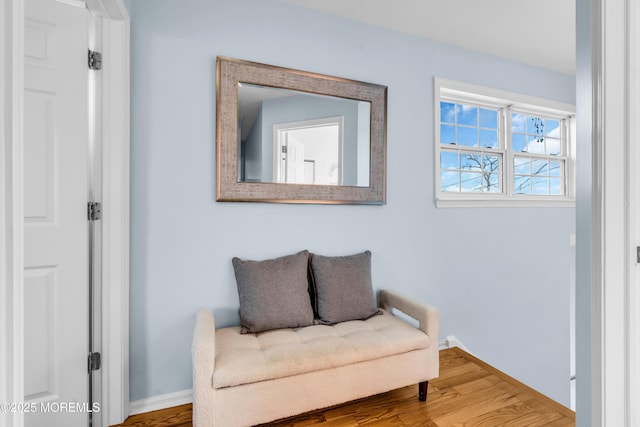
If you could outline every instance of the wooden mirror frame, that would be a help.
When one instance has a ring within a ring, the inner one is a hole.
[[[286,203],[356,204],[384,204],[386,199],[386,119],[387,87],[373,84],[313,73],[218,56],[216,63],[216,82],[217,86],[216,107],[216,201],[244,201]],[[251,84],[370,102],[371,106],[370,129],[370,178],[368,187],[300,184],[261,182],[238,182],[238,91],[239,83]]]

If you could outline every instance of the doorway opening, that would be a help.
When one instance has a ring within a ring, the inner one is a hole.
[[[344,116],[338,116],[305,121],[285,123],[274,125],[274,138],[276,142],[275,159],[275,170],[274,182],[285,183],[329,185],[342,185],[343,177],[342,171],[343,157],[343,138]]]

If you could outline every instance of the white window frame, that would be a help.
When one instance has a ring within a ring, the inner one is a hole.
[[[568,104],[492,88],[435,77],[434,82],[434,141],[435,201],[437,207],[490,207],[507,206],[511,207],[542,206],[571,207],[575,206],[575,106]],[[502,158],[500,181],[502,192],[498,193],[445,192],[441,190],[441,162],[440,157],[443,147],[440,143],[440,101],[450,101],[490,107],[499,109],[499,137],[498,149],[481,149],[477,147],[455,147],[464,151],[481,151],[498,153]],[[544,195],[514,194],[514,173],[513,164],[515,156],[531,158],[539,157],[549,159],[547,155],[539,156],[533,153],[522,154],[513,152],[511,145],[511,112],[530,114],[564,121],[564,152],[556,158],[565,162],[564,181],[565,195]]]

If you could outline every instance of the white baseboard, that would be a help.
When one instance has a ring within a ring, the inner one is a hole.
[[[130,415],[133,415],[148,412],[186,404],[193,402],[193,394],[192,389],[185,390],[151,397],[130,402]]]
[[[472,352],[456,337],[452,335],[448,335],[445,339],[440,341],[439,345],[439,349],[445,349],[455,347],[457,347],[461,349],[470,354],[472,354]]]

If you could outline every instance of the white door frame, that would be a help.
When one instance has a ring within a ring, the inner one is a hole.
[[[640,406],[636,404],[640,401],[640,338],[640,276],[638,258],[640,254],[637,249],[640,245],[640,189],[640,123],[637,119],[640,115],[640,24],[640,6],[637,1],[629,1],[627,10],[628,28],[627,64],[628,76],[628,122],[629,128],[628,141],[628,165],[630,189],[629,194],[629,253],[637,255],[635,261],[630,263],[628,299],[629,303],[628,368],[627,376],[630,380],[627,389],[627,403],[629,407],[629,426],[640,426]]]
[[[634,27],[640,18],[640,10],[636,0],[578,0],[578,39],[577,102],[579,135],[579,186],[577,205],[577,237],[578,241],[577,276],[578,373],[577,426],[582,427],[592,426],[623,427],[639,425],[637,402],[639,398],[638,325],[639,305],[636,247],[640,245],[640,226],[637,219],[640,212],[640,191],[638,167],[640,163],[640,149],[636,146],[640,133],[640,127],[635,119],[640,113],[639,93],[640,83],[638,74],[640,38],[639,28]]]
[[[102,200],[103,206],[102,273],[103,293],[102,297],[103,377],[102,396],[103,426],[121,423],[129,414],[129,140],[129,56],[130,46],[129,17],[122,0],[88,0],[87,5],[92,12],[103,17],[103,96],[102,101],[103,121]],[[3,53],[0,57],[0,183],[0,376],[0,402],[22,402],[24,398],[24,368],[23,361],[24,307],[23,282],[24,276],[23,209],[24,191],[23,184],[24,26],[24,0],[4,0],[0,7],[0,43]],[[0,425],[11,427],[23,427],[24,419],[20,412],[0,412]]]

